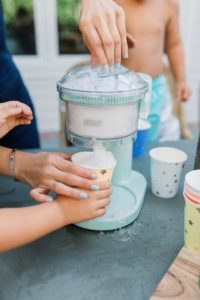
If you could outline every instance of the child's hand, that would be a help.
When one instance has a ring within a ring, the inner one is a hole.
[[[186,84],[185,82],[177,82],[176,85],[176,96],[178,101],[187,101],[190,96],[191,92],[189,88]]]
[[[62,226],[66,225],[80,222],[98,217],[103,216],[106,212],[106,206],[108,206],[110,202],[110,195],[112,194],[112,190],[110,189],[104,189],[106,190],[94,191],[87,192],[88,194],[88,199],[80,199],[80,200],[69,198],[59,195],[56,197],[55,201],[58,205],[61,211],[62,221]]]
[[[10,130],[19,125],[28,125],[32,122],[31,121],[33,118],[31,109],[26,105],[18,101],[9,101],[4,103],[0,103],[0,138],[7,134]]]

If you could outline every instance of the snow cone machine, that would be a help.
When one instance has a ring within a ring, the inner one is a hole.
[[[132,169],[132,144],[137,135],[138,118],[146,119],[149,113],[152,82],[151,77],[145,74],[136,73],[122,66],[111,73],[104,73],[99,66],[94,68],[90,62],[84,66],[73,69],[62,78],[57,84],[57,88],[61,100],[65,102],[66,108],[66,117],[67,139],[79,147],[92,147],[97,141],[101,141],[107,150],[112,152],[117,162],[112,179],[112,185],[113,193],[111,197],[111,202],[108,207],[105,215],[95,219],[79,223],[78,226],[92,230],[111,230],[120,228],[129,224],[137,218],[142,206],[146,190],[147,183],[145,177]]]

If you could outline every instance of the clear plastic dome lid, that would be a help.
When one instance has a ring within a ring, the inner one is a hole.
[[[64,78],[59,81],[57,85],[58,91],[64,94],[85,97],[114,96],[132,96],[130,95],[145,93],[147,89],[147,83],[136,73],[122,66],[118,69],[116,69],[111,73],[107,73],[103,72],[100,66],[93,67],[91,63],[81,67],[75,68],[64,76]]]

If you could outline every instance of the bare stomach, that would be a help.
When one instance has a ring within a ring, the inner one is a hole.
[[[129,58],[127,59],[122,59],[122,64],[129,69],[131,69],[135,71],[136,72],[140,72],[148,74],[153,78],[155,78],[162,74],[163,70],[163,59],[162,61],[163,56],[162,51],[155,51],[154,53],[146,51],[142,51],[134,49],[130,49],[132,50],[129,50]]]

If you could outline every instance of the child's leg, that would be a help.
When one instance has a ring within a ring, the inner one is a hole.
[[[153,80],[152,92],[151,101],[151,106],[150,113],[148,119],[148,120],[151,124],[151,128],[149,131],[148,137],[148,141],[152,142],[157,140],[158,138],[159,128],[160,124],[161,114],[163,109],[165,97],[165,80],[163,76],[161,75]]]

